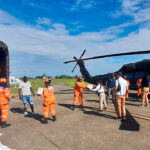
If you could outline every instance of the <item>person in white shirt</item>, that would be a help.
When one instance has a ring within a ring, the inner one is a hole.
[[[25,117],[28,113],[27,112],[27,103],[29,103],[32,113],[32,114],[36,114],[34,111],[34,107],[32,98],[32,94],[34,97],[35,95],[30,82],[29,82],[27,77],[25,75],[23,78],[23,83],[22,81],[19,85],[19,92],[18,90],[19,95],[19,99],[23,101],[24,107],[24,115]]]
[[[125,96],[128,89],[128,85],[126,80],[122,78],[122,74],[123,73],[120,72],[116,73],[116,75],[117,79],[115,83],[114,92],[116,96],[116,102],[118,114],[118,119],[121,120],[125,121],[126,119],[126,115],[125,100]]]
[[[100,81],[96,83],[98,84],[97,85],[95,89],[91,89],[91,91],[97,91],[98,92],[99,100],[99,110],[102,111],[103,111],[103,105],[106,110],[107,106],[106,99],[104,88],[103,85],[101,81]]]

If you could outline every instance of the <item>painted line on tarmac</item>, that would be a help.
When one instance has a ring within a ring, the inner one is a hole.
[[[149,120],[150,122],[150,117],[138,114],[128,113],[127,114],[133,117],[139,118],[142,119]],[[113,109],[106,109],[105,111],[116,113],[117,112]],[[96,109],[100,108],[95,106],[84,105],[85,107],[94,108],[98,108]],[[57,103],[60,104],[66,104],[71,105],[73,104],[67,103]],[[77,106],[79,106],[78,104]]]
[[[140,118],[141,119],[150,120],[150,117],[138,114],[128,113],[127,114],[133,117]],[[111,112],[117,112],[115,110],[111,109],[106,109],[106,111]]]

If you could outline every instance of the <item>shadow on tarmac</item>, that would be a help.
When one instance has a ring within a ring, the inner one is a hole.
[[[126,109],[127,116],[126,117],[126,121],[121,121],[121,124],[119,128],[120,130],[133,131],[139,131],[140,130],[140,126],[138,122],[131,116],[130,112]],[[117,113],[117,107],[115,102],[114,105],[116,111]]]
[[[85,111],[85,110],[82,112],[88,115],[94,115],[102,117],[111,119],[116,120],[116,117],[106,114],[98,113],[100,112],[90,111]]]
[[[121,121],[121,124],[119,128],[121,130],[134,131],[139,131],[140,130],[140,126],[138,122],[131,116],[129,111],[127,110],[126,109],[128,116],[127,114],[127,118],[126,116],[127,120],[125,122]]]
[[[59,104],[58,102],[58,105],[65,107],[72,110],[73,106],[72,104]],[[83,108],[91,109],[97,111],[98,109],[94,107],[83,106],[85,107]],[[77,104],[76,108],[80,108],[79,104],[78,106]]]
[[[42,121],[43,117],[43,116],[39,114],[32,114],[31,112],[27,112],[29,113],[25,116],[28,118],[32,118],[36,120],[41,122],[42,124],[43,119]],[[23,114],[24,112],[25,111],[21,108],[11,108],[10,111],[12,111],[14,113],[18,113]]]
[[[14,113],[18,113],[23,114],[24,112],[25,111],[21,108],[11,108],[10,111]]]
[[[136,106],[136,107],[140,105],[138,104],[134,104],[126,102],[126,105],[135,106]]]
[[[57,105],[62,106],[72,110],[73,106],[74,105],[68,104],[59,104]],[[78,106],[77,105],[77,107],[78,107]]]
[[[121,126],[120,124],[119,130],[132,131],[138,131],[140,130],[140,126],[138,122],[131,116],[129,111],[127,110],[126,110],[128,115],[127,116],[127,120],[125,121],[121,121]],[[83,114],[84,113],[88,115],[94,115],[110,119],[116,120],[117,118],[113,116],[107,114],[101,113],[99,112],[97,108],[84,106],[84,108],[89,109],[91,110],[89,111],[83,110]],[[65,107],[72,110],[73,105],[69,104],[57,104],[63,107]],[[116,111],[117,109],[117,108],[115,104],[114,104]],[[79,106],[76,107],[79,108]]]
[[[86,100],[86,101],[91,103],[94,102],[99,103],[99,100]]]

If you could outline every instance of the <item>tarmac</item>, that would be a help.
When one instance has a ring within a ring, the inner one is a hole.
[[[5,145],[12,149],[21,150],[101,150],[150,150],[150,107],[141,108],[137,106],[141,103],[135,100],[135,98],[129,97],[129,101],[126,102],[126,107],[128,114],[126,123],[116,120],[117,115],[116,114],[114,105],[110,98],[108,105],[108,109],[101,112],[98,111],[99,102],[98,97],[95,93],[84,91],[84,103],[85,107],[83,112],[78,107],[72,112],[73,90],[66,85],[62,84],[55,84],[56,108],[56,112],[57,118],[56,122],[52,121],[49,113],[50,118],[48,124],[42,124],[43,115],[42,106],[43,100],[39,97],[34,97],[34,101],[35,111],[39,114],[33,115],[30,114],[26,117],[24,117],[23,110],[23,105],[21,101],[16,97],[15,99],[11,99],[10,104],[10,110],[8,118],[8,122],[12,124],[10,127],[4,129],[0,128],[0,133],[2,133],[2,136],[0,136],[0,141]],[[28,106],[28,110],[30,113],[30,109]],[[133,95],[133,93],[129,95]]]

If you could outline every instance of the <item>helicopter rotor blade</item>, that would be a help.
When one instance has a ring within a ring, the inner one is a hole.
[[[81,59],[84,55],[86,51],[86,49],[85,49],[78,60],[75,56],[73,57],[77,63],[76,64],[73,69],[72,72],[73,73],[78,64],[78,61],[81,60]]]
[[[87,58],[81,59],[79,60],[83,60],[82,61],[95,59],[104,58],[116,56],[120,56],[133,55],[146,54],[150,53],[150,50],[146,50],[148,51],[138,51],[125,53],[113,54],[108,55],[98,56]],[[73,62],[76,62],[78,60],[70,60],[72,61],[68,61],[64,62],[65,64]]]
[[[78,60],[75,56],[74,58],[77,62],[72,71],[72,73],[73,73],[78,64]]]

